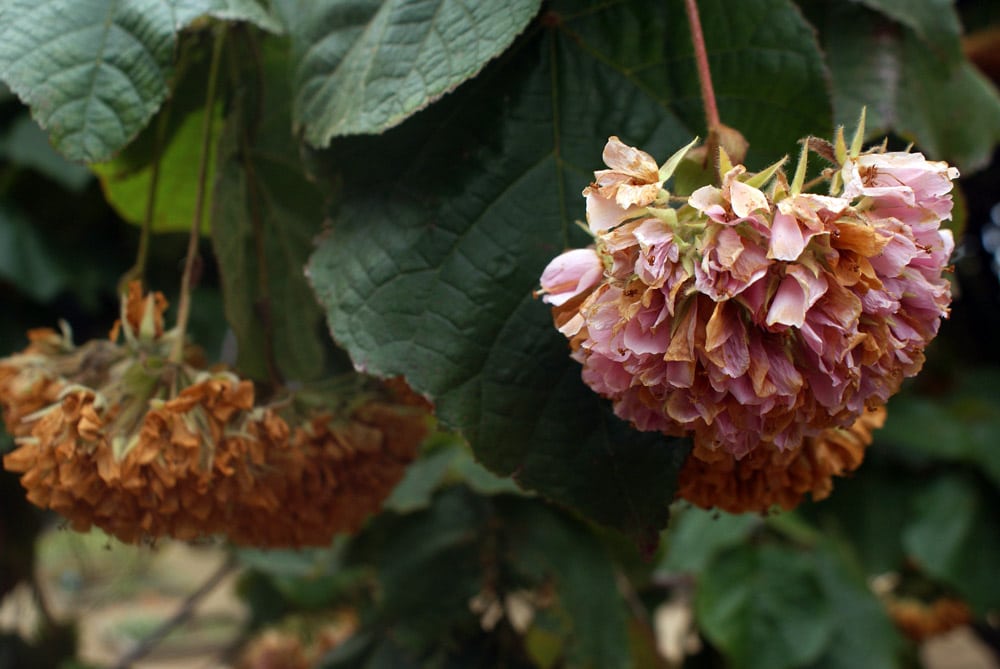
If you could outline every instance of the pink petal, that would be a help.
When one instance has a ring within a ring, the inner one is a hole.
[[[806,242],[796,217],[778,211],[774,216],[771,229],[771,238],[767,257],[779,260],[790,261],[796,260],[801,254],[805,248]]]
[[[543,272],[540,280],[543,294],[543,302],[557,306],[561,305],[597,284],[603,275],[603,266],[600,258],[593,248],[569,250],[552,260]]]

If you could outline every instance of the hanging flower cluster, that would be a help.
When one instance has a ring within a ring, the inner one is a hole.
[[[238,544],[267,546],[327,545],[336,532],[355,530],[367,515],[377,510],[416,453],[427,429],[427,411],[399,403],[388,389],[352,393],[352,406],[336,414],[311,408],[300,412],[290,400],[282,411],[256,405],[253,384],[227,371],[206,371],[192,364],[198,356],[193,349],[180,364],[168,359],[177,333],[163,331],[163,314],[167,303],[159,293],[144,297],[134,283],[109,341],[94,341],[76,348],[67,332],[31,331],[27,350],[0,361],[0,400],[8,430],[15,436],[17,448],[4,457],[4,467],[20,474],[30,502],[62,514],[77,531],[97,526],[124,541],[135,542],[166,536],[187,540],[222,533]]]
[[[792,506],[806,490],[821,496],[830,488],[822,480],[855,468],[878,420],[875,413],[924,362],[923,350],[948,312],[951,288],[942,275],[955,243],[941,222],[951,216],[951,182],[958,170],[915,153],[860,152],[860,131],[849,152],[840,134],[831,150],[840,164],[828,172],[830,195],[804,192],[806,149],[790,185],[777,163],[756,175],[720,156],[721,185],[700,187],[687,198],[672,198],[663,186],[690,147],[681,150],[660,167],[651,156],[612,137],[603,152],[608,169],[595,172],[595,181],[584,192],[593,246],[564,253],[550,263],[541,278],[543,300],[552,305],[556,326],[569,339],[573,357],[583,365],[583,381],[612,402],[616,414],[641,430],[694,438],[694,451],[681,488],[700,504],[756,508],[774,503]],[[844,454],[832,464],[806,466],[819,452]],[[763,492],[747,497],[747,486],[757,486]],[[801,481],[793,471],[811,470]]]

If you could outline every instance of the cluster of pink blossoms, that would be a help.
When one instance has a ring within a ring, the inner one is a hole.
[[[866,409],[878,408],[924,363],[923,351],[948,313],[950,286],[942,275],[954,246],[953,235],[940,224],[952,214],[951,187],[959,172],[945,163],[927,161],[920,153],[843,153],[828,196],[802,192],[801,178],[791,185],[776,168],[751,176],[741,164],[725,171],[720,186],[699,187],[682,205],[662,187],[682,153],[660,167],[651,156],[611,137],[603,153],[608,169],[595,172],[595,182],[585,189],[588,225],[596,241],[592,247],[568,251],[551,261],[541,277],[543,300],[552,305],[558,329],[570,340],[573,357],[583,365],[583,379],[593,390],[612,400],[616,414],[642,430],[694,437],[696,450],[723,450],[739,460],[760,445],[772,444],[781,451],[793,449],[829,428],[849,428]]]

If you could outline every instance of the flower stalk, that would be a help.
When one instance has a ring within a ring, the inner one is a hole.
[[[685,7],[690,28],[703,104],[705,112],[707,129],[710,133],[720,125],[720,119],[710,72],[706,47],[696,0],[685,0]]]
[[[190,315],[191,292],[197,256],[207,188],[207,174],[211,151],[215,101],[218,87],[218,78],[226,31],[224,25],[218,31],[215,37],[211,59],[205,106],[206,114],[203,122],[201,148],[199,163],[195,207],[182,277],[178,306],[177,327],[178,335],[170,355],[171,362],[178,363],[182,361],[185,341],[185,334]]]

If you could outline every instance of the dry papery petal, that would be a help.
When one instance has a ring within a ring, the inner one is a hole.
[[[74,529],[85,530],[93,525],[130,544],[168,536],[187,541],[227,531],[234,508],[248,498],[267,500],[267,490],[256,491],[261,474],[273,472],[273,458],[288,445],[288,426],[270,410],[254,409],[252,383],[229,376],[212,376],[185,389],[178,397],[166,402],[154,402],[144,411],[135,434],[118,434],[113,426],[123,407],[109,404],[93,390],[77,387],[33,421],[30,434],[18,440],[18,448],[3,459],[6,468],[21,474],[30,501],[44,508],[50,508],[66,517]],[[277,500],[271,498],[265,506],[270,511],[277,509]]]
[[[294,633],[271,629],[260,634],[251,641],[243,652],[240,660],[236,669],[308,669],[311,665],[301,639]]]
[[[552,305],[554,325],[568,339],[571,356],[582,364],[583,382],[613,403],[615,413],[638,429],[693,438],[700,461],[718,467],[724,451],[747,485],[782,488],[751,472],[781,469],[786,479],[803,467],[803,453],[811,454],[872,407],[884,405],[906,379],[922,368],[925,349],[949,311],[950,283],[944,275],[955,240],[940,224],[951,216],[951,181],[958,173],[943,163],[931,163],[918,154],[866,154],[849,156],[831,184],[831,195],[802,192],[805,162],[790,185],[777,164],[756,175],[726,159],[721,184],[700,187],[678,208],[671,197],[621,198],[623,185],[662,188],[648,155],[613,140],[606,158],[610,169],[595,172],[595,183],[584,192],[594,246],[563,252],[543,272],[541,296]],[[774,503],[792,504],[804,482],[775,497]],[[803,488],[818,496],[824,489],[815,482]]]
[[[128,343],[134,343],[139,341],[150,342],[160,338],[164,333],[164,314],[169,304],[164,295],[160,292],[143,293],[141,281],[133,281],[128,284],[127,294],[123,296],[122,302],[121,317],[115,321],[109,334],[109,339],[113,341],[117,340],[119,333],[124,333],[125,338]]]
[[[717,508],[730,513],[765,512],[777,505],[787,511],[798,505],[808,492],[814,501],[824,499],[832,490],[834,477],[847,475],[857,469],[863,461],[865,449],[872,443],[872,431],[882,426],[887,415],[882,407],[864,413],[850,428],[830,428],[817,437],[806,438],[800,447],[784,451],[758,448],[739,460],[723,449],[709,450],[697,445],[687,459],[679,477],[678,497],[704,508]]]
[[[229,534],[231,540],[238,544],[267,547],[327,546],[337,533],[357,531],[368,516],[377,512],[385,499],[403,476],[406,466],[414,459],[429,428],[429,414],[422,408],[374,400],[361,404],[345,419],[321,413],[295,428],[291,440],[291,450],[281,452],[282,459],[272,475],[261,479],[261,488],[279,502],[276,509],[250,508],[255,500],[249,499],[235,511]]]
[[[909,638],[919,643],[939,635],[944,634],[964,625],[971,623],[973,619],[972,611],[964,601],[950,597],[941,597],[929,603],[915,599],[891,597],[885,604],[888,614],[898,629]]]
[[[30,433],[31,427],[26,417],[56,402],[65,388],[73,384],[95,386],[105,382],[110,369],[123,358],[123,352],[109,342],[100,340],[89,342],[79,347],[73,345],[69,332],[58,333],[50,329],[36,329],[28,332],[29,344],[22,352],[0,359],[0,403],[8,432],[16,437]]]

